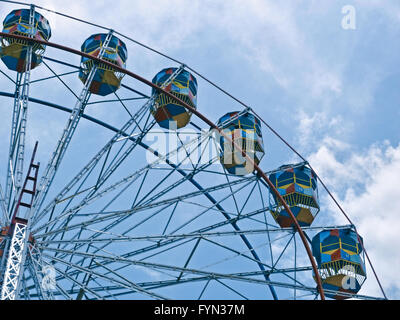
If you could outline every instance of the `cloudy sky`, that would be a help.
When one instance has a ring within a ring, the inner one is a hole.
[[[400,252],[396,249],[400,242],[400,226],[398,214],[400,207],[399,185],[400,177],[400,57],[400,3],[395,0],[373,0],[369,1],[335,0],[320,1],[218,0],[165,0],[151,1],[143,0],[85,1],[37,0],[35,4],[108,27],[156,49],[185,63],[252,107],[266,121],[306,157],[337,198],[364,238],[366,248],[389,298],[400,298],[400,282],[396,267],[400,265]],[[53,32],[51,41],[64,44],[77,49],[95,28],[65,22],[64,18],[47,12]],[[129,51],[127,68],[149,79],[164,65],[170,63],[136,46]],[[224,113],[240,107],[229,99],[211,96],[199,85],[198,109],[215,122]],[[297,159],[275,138],[268,134],[265,139],[267,154],[261,166],[268,170],[283,162]],[[344,224],[348,223],[327,197],[323,195],[324,216],[333,223]],[[362,294],[381,295],[370,269],[369,277]],[[16,6],[0,3],[0,11],[3,16]],[[341,11],[349,6],[354,14],[350,23],[346,18],[350,11]]]

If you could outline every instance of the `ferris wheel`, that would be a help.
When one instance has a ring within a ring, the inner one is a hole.
[[[8,136],[1,141],[3,178],[0,184],[1,217],[0,254],[0,277],[1,299],[323,299],[387,299],[367,254],[363,239],[350,219],[347,225],[336,225],[325,219],[320,199],[322,193],[332,199],[339,211],[348,217],[309,163],[265,121],[255,111],[190,67],[114,30],[37,6],[5,1],[10,4],[10,11],[0,13],[4,16],[0,48],[2,87],[0,94],[3,114],[8,115]],[[79,50],[52,41],[51,23],[45,16],[51,12],[79,25],[93,28],[94,32],[83,36]],[[151,72],[151,81],[125,68],[131,47],[162,57],[164,66]],[[268,151],[267,133],[276,136],[299,160],[293,164],[282,163],[272,170],[262,170],[263,164],[274,154]],[[202,93],[214,91],[228,99],[235,108],[222,113],[215,122],[202,113]],[[378,297],[362,294],[362,287],[367,278],[367,270],[371,280],[380,284],[382,295]]]

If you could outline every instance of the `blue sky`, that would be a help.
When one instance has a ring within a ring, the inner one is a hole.
[[[399,65],[400,5],[398,1],[316,1],[312,0],[279,2],[265,0],[233,1],[188,1],[180,0],[158,1],[114,1],[111,7],[109,1],[77,1],[37,0],[35,4],[112,28],[177,59],[184,62],[250,106],[309,160],[320,176],[329,186],[358,227],[377,272],[390,298],[400,298],[400,283],[394,266],[400,265],[400,254],[391,248],[400,243],[400,225],[397,213],[400,207],[398,187],[400,173],[400,70]],[[53,32],[52,41],[76,48],[97,29],[67,22],[56,15],[47,13]],[[226,112],[239,109],[238,104],[215,92],[199,80],[198,109],[214,121]],[[127,68],[151,80],[155,71],[165,67],[169,62],[135,46],[129,46]],[[267,152],[261,166],[267,171],[282,163],[297,159],[275,138],[266,133],[264,142]],[[346,4],[355,8],[355,29],[343,29],[341,22],[344,16],[342,9]],[[324,195],[322,201],[330,221],[344,223],[339,212]],[[363,294],[379,294],[376,282],[367,281]],[[3,16],[14,7],[0,3],[0,10]],[[93,111],[93,115],[106,118],[108,113],[100,108]],[[64,121],[55,119],[49,126],[59,127]],[[48,92],[49,99],[56,98],[56,93]],[[116,117],[109,120],[117,124],[121,120]],[[8,134],[7,129],[3,126],[1,134]],[[36,130],[43,131],[39,124]]]

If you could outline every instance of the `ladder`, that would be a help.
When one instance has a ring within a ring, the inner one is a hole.
[[[1,300],[13,300],[18,298],[20,280],[24,271],[24,265],[26,256],[29,233],[28,223],[33,200],[36,192],[36,188],[39,168],[39,163],[35,164],[34,160],[38,144],[36,141],[27,175],[24,183],[19,195],[17,204],[11,219],[11,225],[9,229],[9,236],[11,237],[10,246],[7,251],[8,253],[1,292]],[[29,201],[25,201],[27,197]],[[26,210],[20,210],[24,208]],[[28,186],[29,183],[31,187]]]

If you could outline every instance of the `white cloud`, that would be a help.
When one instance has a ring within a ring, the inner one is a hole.
[[[398,189],[400,178],[400,145],[396,148],[391,146],[387,146],[378,151],[373,147],[363,160],[369,164],[366,167],[365,191],[361,193],[357,194],[349,190],[343,200],[344,205],[353,218],[357,223],[359,231],[365,237],[365,244],[378,274],[385,288],[390,290],[392,298],[398,298],[400,293],[400,280],[397,273],[399,271],[394,266],[400,266],[400,254],[396,249],[400,241],[400,226],[398,213],[400,206],[400,199]],[[377,293],[378,287],[369,282],[366,291]],[[358,166],[357,161],[354,165]],[[372,276],[370,269],[370,277]]]
[[[324,145],[309,157],[311,163],[319,175],[328,185],[342,207],[356,226],[358,231],[363,238],[365,246],[382,284],[390,298],[398,298],[400,293],[400,282],[395,266],[400,265],[400,254],[396,248],[400,242],[400,228],[399,217],[400,199],[398,189],[400,178],[400,144],[396,147],[392,146],[387,142],[380,145],[374,144],[367,150],[361,153],[349,152],[345,158],[340,160],[337,153],[341,149]],[[360,293],[372,295],[381,296],[380,291],[371,269],[367,268],[369,278]],[[330,200],[325,196],[323,206],[329,209],[329,214],[339,225],[348,223]]]
[[[299,10],[304,10],[304,4],[296,3],[277,3],[273,1],[252,0],[244,2],[238,0],[213,2],[209,1],[187,1],[177,0],[152,2],[144,1],[119,1],[118,10],[108,7],[104,1],[88,2],[73,2],[65,3],[53,0],[41,0],[36,3],[43,7],[52,9],[114,29],[167,53],[186,46],[199,46],[199,35],[203,33],[212,36],[217,32],[226,37],[223,41],[232,41],[233,45],[225,54],[238,54],[243,56],[266,72],[281,86],[286,89],[299,88],[299,92],[306,88],[311,89],[310,93],[315,97],[321,97],[325,93],[340,94],[342,90],[341,76],[337,67],[327,64],[319,55],[314,45],[307,40],[302,25],[302,18],[297,17]],[[83,25],[69,23],[68,21],[53,14],[43,12],[52,22],[54,39],[76,46],[82,41]],[[312,12],[320,10],[318,6],[309,6],[308,10]]]
[[[345,142],[345,139],[352,130],[353,124],[347,121],[340,115],[331,116],[328,111],[320,111],[313,113],[301,109],[296,116],[297,124],[297,143],[299,143],[299,150],[302,150],[302,153],[315,152],[315,149],[322,156],[329,156],[327,153],[328,149],[335,148],[335,150],[346,151],[350,147],[348,143]],[[319,148],[323,146],[325,148]]]

